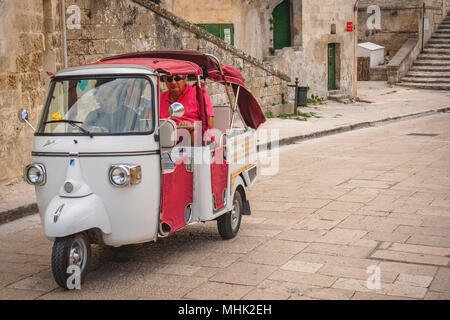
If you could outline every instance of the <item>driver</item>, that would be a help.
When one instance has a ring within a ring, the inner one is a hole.
[[[103,132],[119,133],[130,130],[128,128],[133,128],[136,121],[137,114],[130,108],[126,106],[121,96],[122,90],[122,86],[118,85],[108,85],[112,83],[106,83],[98,87],[96,94],[97,101],[101,105],[98,109],[91,111],[86,118],[85,123],[90,126],[95,127],[100,127]]]
[[[173,119],[178,126],[193,126],[194,122],[201,121],[200,116],[200,109],[196,94],[196,88],[190,85],[186,84],[186,75],[174,75],[165,77],[165,82],[167,86],[168,90],[162,93],[160,97],[160,118],[169,118],[169,114],[168,110],[171,104],[178,102],[184,105],[185,111],[184,115],[178,119]],[[214,113],[211,101],[206,91],[204,95],[208,119],[208,127],[213,129],[213,121]]]

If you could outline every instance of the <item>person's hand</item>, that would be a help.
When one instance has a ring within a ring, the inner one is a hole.
[[[194,124],[188,121],[182,121],[177,125],[180,126],[186,126],[184,127],[189,126],[194,126]]]

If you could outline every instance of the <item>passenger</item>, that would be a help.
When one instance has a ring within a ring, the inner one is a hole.
[[[165,77],[165,82],[167,86],[168,90],[162,93],[160,97],[160,118],[166,119],[170,116],[168,111],[171,104],[178,102],[184,106],[185,112],[181,118],[177,119],[173,119],[178,126],[193,126],[195,121],[201,121],[199,103],[196,94],[196,88],[190,85],[186,84],[186,76],[182,75],[171,76]],[[206,108],[208,120],[208,127],[213,129],[213,121],[214,113],[211,101],[205,90],[204,99],[206,104]]]
[[[135,127],[137,115],[132,109],[126,106],[121,96],[122,86],[118,85],[109,85],[108,83],[102,85],[97,88],[96,97],[100,107],[97,109],[90,112],[85,119],[84,123],[90,126],[99,128],[102,132],[119,133],[131,131]]]

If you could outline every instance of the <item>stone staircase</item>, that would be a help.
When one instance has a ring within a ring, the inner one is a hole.
[[[450,12],[443,21],[435,33],[425,46],[423,52],[418,57],[409,71],[401,80],[399,85],[418,88],[433,89],[450,90]]]

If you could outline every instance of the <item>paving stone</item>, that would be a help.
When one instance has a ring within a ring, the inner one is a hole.
[[[45,292],[49,292],[58,287],[58,285],[52,277],[42,277],[35,275],[24,279],[9,285],[8,288],[18,289],[25,290],[35,290]]]
[[[305,284],[310,285],[324,287],[329,287],[335,282],[337,278],[318,274],[314,274],[295,271],[279,270],[268,277],[268,279],[272,280],[288,282]]]
[[[250,286],[239,285],[235,284],[214,282],[209,281],[204,283],[197,288],[184,295],[184,298],[188,299],[207,300],[236,300],[241,299],[254,288]]]
[[[308,273],[315,273],[324,265],[320,264],[312,263],[295,260],[286,263],[282,266],[280,268],[281,270],[294,271]]]
[[[166,264],[168,265],[163,265],[155,270],[154,272],[164,274],[170,274],[184,276],[190,276],[194,274],[201,269],[199,267],[187,265],[175,264]]]
[[[367,287],[367,283],[366,280],[362,280],[345,278],[338,278],[332,286],[332,288],[341,289],[352,291],[364,292],[371,293],[379,293],[382,291],[378,290],[372,290]]]
[[[333,276],[341,278],[348,278],[360,280],[367,280],[373,273],[366,268],[355,268],[346,266],[344,269],[342,266],[330,265],[325,265],[317,272],[325,275]],[[383,273],[380,268],[381,282],[386,283],[392,283],[398,278],[398,273],[384,271]]]
[[[327,220],[315,218],[307,218],[303,220],[292,226],[293,229],[317,230],[329,230],[335,227],[339,222],[340,221],[332,220]]]
[[[318,239],[317,238],[317,242],[320,242],[336,244],[349,244],[354,241],[357,240],[361,239],[367,232],[367,231],[360,230],[346,229],[338,228],[334,228],[334,229],[330,231]]]
[[[389,249],[394,251],[398,251],[415,253],[431,255],[443,256],[446,257],[450,256],[450,248],[433,247],[429,246],[414,245],[408,244],[394,243]]]
[[[11,288],[0,288],[0,300],[33,300],[41,296],[43,293],[39,291],[29,290],[22,290]]]
[[[433,279],[433,277],[427,276],[414,275],[406,274],[400,274],[397,279],[396,283],[401,283],[407,285],[416,286],[426,288],[430,285]]]
[[[358,258],[363,258],[367,257],[372,250],[372,248],[363,247],[359,246],[347,245],[343,245],[324,243],[311,243],[301,252],[305,253],[320,254],[335,256],[353,257]]]
[[[439,269],[432,282],[430,288],[431,291],[435,291],[447,293],[450,293],[450,269],[448,268],[439,268]]]
[[[276,270],[277,270],[277,267],[273,266],[257,264],[253,264],[240,262],[236,262],[222,271],[210,278],[211,281],[221,282],[254,286],[260,283]]]
[[[424,299],[427,300],[450,300],[450,292],[442,292],[428,291]]]
[[[304,295],[306,296],[319,299],[330,300],[348,300],[352,298],[356,291],[350,290],[331,288],[311,288],[305,291]]]
[[[366,268],[372,265],[377,264],[377,262],[371,259],[356,258],[345,256],[318,254],[307,253],[301,252],[295,256],[292,260],[304,261],[323,264],[330,264],[337,265],[345,267],[346,266],[359,267]]]
[[[412,244],[428,245],[432,246],[450,248],[450,237],[437,237],[429,235],[411,235],[406,242]]]
[[[393,262],[385,261],[381,261],[378,265],[382,272],[392,272],[408,274],[434,277],[438,269],[438,267],[433,266],[421,265],[409,263]]]
[[[311,242],[319,238],[325,234],[326,232],[322,230],[316,230],[312,231],[306,230],[288,230],[279,234],[279,235],[275,237],[280,240],[298,241],[303,242]]]
[[[216,252],[209,255],[202,261],[199,264],[204,267],[223,268],[227,267],[238,260],[243,255],[239,254],[229,253],[218,253]]]
[[[399,243],[403,243],[411,237],[409,234],[404,234],[389,232],[372,231],[372,232],[367,233],[364,237],[364,239],[374,240],[379,241],[386,241]]]
[[[259,246],[258,246],[256,250],[268,252],[268,254],[274,253],[276,252],[290,254],[296,254],[298,253],[308,246],[308,243],[292,241],[284,240],[272,239],[271,241],[267,242],[264,243]]]
[[[369,292],[355,292],[354,296],[350,299],[353,300],[415,300],[417,299],[389,295],[381,294]]]
[[[444,257],[420,254],[401,252],[389,250],[376,250],[370,257],[387,260],[393,260],[403,262],[419,263],[433,265],[437,265],[446,266],[449,264],[450,260],[449,258]]]
[[[287,293],[281,294],[283,293],[277,293],[257,288],[251,291],[242,298],[242,300],[287,300],[290,296],[291,295]]]
[[[293,254],[288,253],[272,252],[259,249],[256,249],[242,257],[239,262],[246,262],[250,263],[270,265],[279,266],[284,264],[293,257]]]
[[[210,278],[221,270],[220,268],[206,267],[200,267],[199,270],[194,273],[193,276],[203,278]]]
[[[404,297],[411,298],[421,299],[425,297],[427,290],[428,289],[417,286],[414,286],[400,282],[397,282],[393,284],[383,284],[382,287],[382,291],[384,294],[396,296],[400,296]]]

